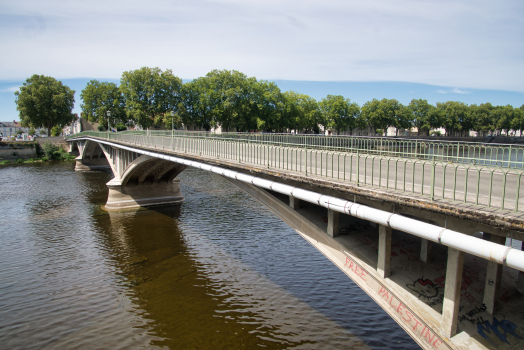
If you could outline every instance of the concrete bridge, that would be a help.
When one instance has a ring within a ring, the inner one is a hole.
[[[143,206],[177,204],[183,201],[177,177],[189,165],[223,176],[264,204],[333,262],[368,294],[424,349],[505,349],[524,348],[524,254],[521,247],[524,236],[524,215],[520,201],[523,148],[495,146],[489,152],[480,145],[437,145],[432,141],[417,140],[415,144],[365,138],[317,138],[300,135],[206,134],[175,132],[163,133],[138,132],[105,133],[88,132],[68,138],[72,151],[78,150],[76,170],[112,169],[114,176],[110,183],[106,210],[121,210]]]

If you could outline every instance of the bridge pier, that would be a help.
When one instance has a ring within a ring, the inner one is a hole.
[[[300,200],[292,196],[289,196],[289,205],[292,209],[296,209],[295,210],[300,208]]]
[[[390,277],[391,257],[391,249],[392,229],[390,226],[379,225],[379,232],[378,255],[377,273],[383,278]]]
[[[457,332],[458,320],[458,315],[462,282],[464,256],[464,252],[448,247],[448,255],[445,282],[444,300],[443,303],[442,320],[441,324],[444,335],[451,339]]]
[[[524,294],[524,273],[523,271],[519,271],[519,273],[517,283],[517,290],[522,294]],[[521,250],[524,250],[524,242],[521,242]]]
[[[110,211],[151,206],[181,204],[184,200],[179,185],[180,179],[175,179],[170,182],[144,184],[133,186],[124,186],[120,180],[115,178],[107,183],[109,190],[108,199],[104,209]]]
[[[429,256],[431,252],[431,248],[432,246],[430,241],[426,239],[422,238],[421,241],[420,260],[424,262],[424,263],[428,263],[429,261]]]
[[[486,306],[486,311],[491,314],[494,314],[495,305],[499,298],[501,280],[503,265],[492,261],[488,261],[485,284],[484,295],[483,301]],[[507,238],[491,234],[484,233],[485,239],[490,241],[494,243],[504,245],[506,239]]]
[[[336,237],[339,236],[340,224],[340,213],[332,210],[328,208],[328,222],[327,231],[328,235],[332,237]]]

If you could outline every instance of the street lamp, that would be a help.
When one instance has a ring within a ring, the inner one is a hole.
[[[107,113],[108,123],[108,137],[109,139],[110,125],[110,117],[111,113],[108,109]]]
[[[172,112],[170,113],[172,118],[172,139],[174,136],[174,113],[175,115],[174,111],[170,111]]]

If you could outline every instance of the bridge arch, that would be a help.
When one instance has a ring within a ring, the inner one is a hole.
[[[109,190],[108,199],[105,206],[106,210],[117,210],[147,206],[173,204],[181,203],[184,199],[180,191],[178,176],[187,166],[163,159],[137,153],[92,140],[76,140],[77,146],[80,154],[77,158],[75,170],[111,170],[115,178],[107,183]]]
[[[76,163],[75,170],[79,171],[92,170],[99,170],[108,169],[110,165],[107,158],[105,153],[100,144],[94,141],[90,140],[75,140],[76,145],[70,145],[70,151],[72,151],[76,148],[78,149],[79,155],[76,159]]]

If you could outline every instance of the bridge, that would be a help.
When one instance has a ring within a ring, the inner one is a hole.
[[[76,170],[110,169],[115,176],[108,184],[107,210],[123,210],[145,206],[180,204],[183,200],[177,175],[190,166],[223,176],[264,204],[343,271],[387,312],[424,349],[511,349],[524,347],[524,254],[521,243],[524,238],[524,211],[520,186],[524,169],[524,146],[363,137],[278,134],[230,133],[221,134],[175,131],[129,131],[119,133],[85,132],[68,138],[72,151],[78,150]]]

